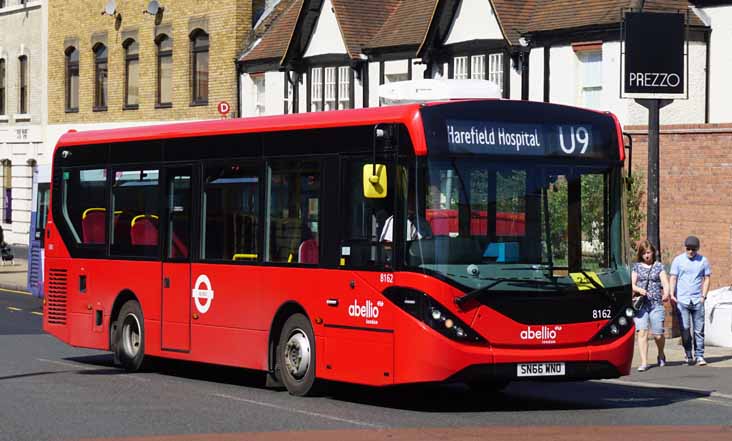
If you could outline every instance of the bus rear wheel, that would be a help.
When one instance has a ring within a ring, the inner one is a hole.
[[[144,357],[144,324],[142,312],[139,303],[134,300],[128,300],[122,307],[116,323],[115,330],[115,356],[123,368],[129,371],[136,371],[140,369],[143,363]]]
[[[315,341],[312,326],[306,316],[298,313],[289,317],[283,326],[277,348],[276,359],[281,381],[291,395],[300,396],[312,395],[315,391]]]

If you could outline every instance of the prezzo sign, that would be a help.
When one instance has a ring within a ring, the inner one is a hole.
[[[686,69],[685,15],[676,13],[626,12],[624,22],[624,56],[622,97],[627,98],[687,98]]]
[[[544,156],[552,155],[557,156],[579,156],[596,157],[601,153],[595,144],[592,127],[585,124],[569,124],[565,125],[543,124],[519,124],[484,121],[462,121],[448,120],[446,124],[447,140],[449,151],[453,153],[473,153],[499,155]]]

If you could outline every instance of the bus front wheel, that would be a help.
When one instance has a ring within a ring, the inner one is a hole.
[[[129,371],[138,371],[142,365],[144,357],[144,324],[142,312],[139,303],[134,300],[128,300],[122,307],[115,326],[115,355],[123,368]]]
[[[297,396],[306,396],[314,393],[315,377],[315,341],[312,326],[306,316],[298,313],[289,317],[282,328],[277,349],[277,366],[279,370],[281,380],[290,394]]]

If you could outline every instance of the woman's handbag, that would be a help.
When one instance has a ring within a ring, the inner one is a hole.
[[[632,299],[632,306],[634,310],[639,311],[644,305],[646,301],[648,286],[650,282],[651,275],[653,268],[653,264],[649,270],[648,278],[645,287],[646,295],[638,295]]]

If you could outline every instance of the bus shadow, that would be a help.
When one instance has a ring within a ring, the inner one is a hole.
[[[447,413],[581,410],[658,407],[709,396],[711,392],[695,392],[670,388],[654,389],[589,381],[590,382],[516,382],[499,392],[476,392],[461,384],[400,386],[384,389],[378,389],[348,385],[330,385],[327,396],[335,400],[410,411]]]
[[[669,388],[652,388],[593,381],[581,382],[514,382],[501,392],[476,392],[461,384],[423,384],[378,388],[325,381],[319,395],[321,399],[409,411],[447,413],[495,412],[609,409],[660,407],[710,396],[711,392],[699,392]],[[180,378],[250,388],[265,389],[265,376],[263,372],[223,366],[166,359],[148,358],[142,371]],[[126,371],[114,366],[112,354],[102,354],[67,358],[67,360],[99,368],[78,372],[87,375],[127,375]]]
[[[141,372],[148,372],[168,376],[239,386],[260,388],[264,389],[266,376],[264,372],[224,366],[151,357],[146,357]],[[92,370],[80,371],[81,374],[94,375],[125,375],[130,374],[114,364],[112,353],[97,355],[65,358],[66,360],[93,366],[100,368]]]

